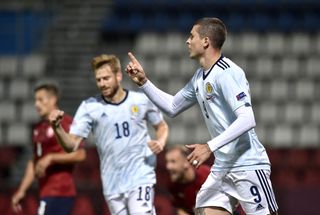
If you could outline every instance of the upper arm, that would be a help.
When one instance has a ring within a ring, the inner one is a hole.
[[[153,125],[153,127],[156,131],[162,128],[166,128],[167,130],[168,126],[166,122],[164,121],[166,120],[162,120],[158,123]]]
[[[74,144],[74,145],[73,151],[77,151],[75,150],[79,149],[80,146],[84,139],[83,137],[72,134],[69,134],[71,139]]]
[[[72,135],[73,140],[79,144],[82,140],[83,138],[87,138],[92,128],[92,126],[93,120],[88,111],[85,102],[82,102],[78,109],[71,125],[69,133]]]
[[[245,123],[246,125],[250,125],[250,127],[254,127],[256,124],[254,116],[253,110],[251,106],[244,106],[246,105],[239,107],[236,111],[235,109],[235,113],[237,117],[237,118],[241,117],[246,119]]]
[[[240,107],[244,105],[249,106],[251,106],[251,102],[248,83],[244,75],[243,76],[239,74],[239,77],[232,75],[230,71],[225,71],[217,80],[217,85],[220,92],[232,110],[234,111]]]
[[[197,78],[197,72],[188,83],[176,94],[180,93],[181,93],[181,94],[185,99],[196,102],[197,101],[196,94],[196,90],[194,86],[194,82],[195,83],[197,79],[196,76]]]
[[[178,93],[174,96],[173,101],[172,107],[174,111],[172,112],[174,112],[173,116],[175,116],[184,111],[192,106],[197,102],[196,91],[196,90],[193,85],[196,79],[196,74]]]
[[[146,116],[146,120],[154,126],[158,125],[162,120],[163,122],[163,116],[159,109],[148,99],[147,100],[147,107]]]

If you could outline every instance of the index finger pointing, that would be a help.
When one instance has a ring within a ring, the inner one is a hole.
[[[130,59],[133,63],[138,63],[138,62],[134,55],[130,52],[128,52],[128,55]]]

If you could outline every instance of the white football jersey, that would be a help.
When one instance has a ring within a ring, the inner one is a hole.
[[[101,95],[90,98],[82,102],[77,111],[72,125],[70,129],[70,133],[85,138],[92,132],[100,159],[100,167],[103,186],[103,192],[106,198],[111,195],[120,194],[144,184],[155,184],[156,180],[155,171],[156,158],[147,145],[147,141],[150,140],[147,129],[147,122],[156,125],[162,121],[162,115],[156,106],[142,93],[130,91],[126,91],[126,96],[124,100],[118,104],[113,104],[105,101]]]
[[[228,128],[236,119],[235,110],[244,105],[251,106],[251,102],[249,86],[243,70],[229,59],[222,55],[218,61],[206,72],[201,68],[197,70],[195,74],[188,84],[182,90],[182,95],[186,98],[194,101],[198,101],[205,120],[206,125],[212,138],[216,137]],[[214,152],[215,160],[213,167],[213,171],[232,170],[251,170],[256,169],[258,164],[260,169],[270,169],[270,163],[264,147],[259,140],[253,128],[236,139],[222,147]]]

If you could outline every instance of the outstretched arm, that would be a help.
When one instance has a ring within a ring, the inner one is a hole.
[[[134,56],[133,54],[129,52],[128,55],[130,59],[130,63],[127,65],[126,70],[127,73],[130,77],[144,92],[153,103],[158,107],[167,115],[170,117],[173,117],[177,115],[193,105],[196,102],[183,97],[181,90],[174,96],[162,91],[149,81],[146,76],[142,66]]]
[[[168,132],[168,127],[167,123],[163,120],[161,122],[156,125],[153,126],[156,132],[156,135],[157,139],[155,140],[150,140],[148,143],[148,145],[152,152],[156,154],[160,153],[164,148],[166,144],[168,136],[169,130]]]
[[[78,149],[79,146],[83,138],[72,134],[67,133],[61,125],[61,119],[63,118],[64,112],[60,110],[55,110],[51,112],[49,116],[49,120],[55,133],[59,143],[63,149],[67,152],[72,152]]]

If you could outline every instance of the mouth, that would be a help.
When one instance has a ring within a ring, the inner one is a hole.
[[[41,113],[41,109],[40,108],[36,108],[36,112],[39,113]]]
[[[176,175],[176,172],[174,171],[169,171],[171,170],[168,171],[171,176],[174,175]]]
[[[100,88],[101,92],[106,92],[110,90],[110,88],[101,88],[101,90]]]

